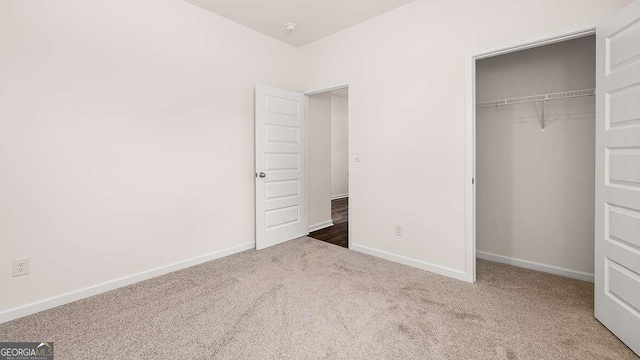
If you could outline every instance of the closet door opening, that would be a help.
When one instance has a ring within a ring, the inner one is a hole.
[[[538,282],[541,278],[540,271],[588,282],[594,282],[595,132],[596,43],[594,34],[569,40],[478,60],[476,64],[475,180],[476,202],[476,278],[480,281],[516,272]],[[550,281],[566,281],[555,277],[541,277]]]

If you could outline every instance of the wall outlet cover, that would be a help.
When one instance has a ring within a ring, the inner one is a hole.
[[[29,273],[29,258],[22,258],[20,259],[14,259],[12,265],[13,263],[13,277],[16,277],[26,275]]]

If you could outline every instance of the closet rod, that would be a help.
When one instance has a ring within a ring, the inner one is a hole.
[[[493,107],[523,103],[540,102],[546,101],[580,97],[593,96],[595,95],[595,89],[586,89],[582,90],[578,90],[546,94],[527,96],[515,98],[504,99],[481,102],[476,104],[476,108],[482,108]]]

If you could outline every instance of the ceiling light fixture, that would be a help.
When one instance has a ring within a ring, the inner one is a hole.
[[[295,23],[288,23],[284,25],[284,28],[287,32],[292,33],[296,30],[297,26]]]

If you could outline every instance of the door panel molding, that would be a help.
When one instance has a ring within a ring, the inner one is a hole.
[[[598,320],[635,352],[640,354],[640,86],[640,0],[636,0],[597,27],[596,37],[597,51],[596,65],[597,69],[596,156],[595,289],[595,315]]]
[[[258,250],[306,235],[308,226],[305,212],[307,207],[306,166],[306,137],[301,136],[306,132],[307,122],[307,98],[303,94],[264,85],[255,85],[255,216],[256,246]]]

